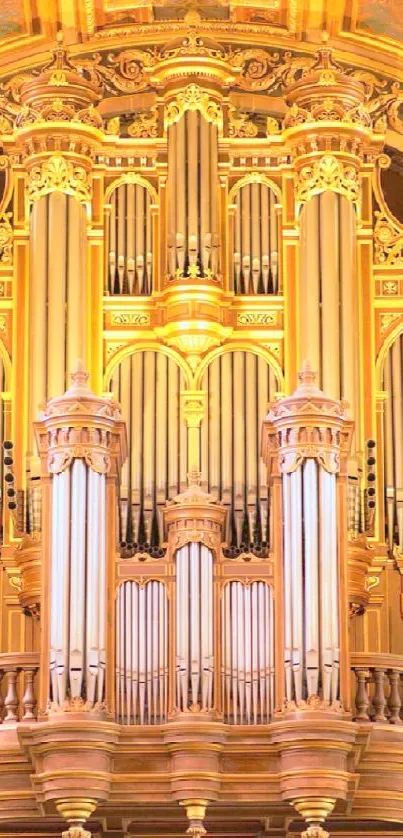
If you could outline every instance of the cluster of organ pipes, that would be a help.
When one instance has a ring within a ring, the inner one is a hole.
[[[198,707],[204,712],[213,708],[214,653],[213,571],[213,554],[205,545],[193,542],[184,546],[177,551],[175,559],[176,565],[176,706],[183,711]]]
[[[201,427],[201,459],[204,488],[224,503],[228,510],[226,525],[226,539],[231,556],[251,547],[258,549],[266,547],[270,540],[270,512],[266,476],[260,454],[260,434],[268,403],[273,398],[277,388],[276,378],[272,370],[262,358],[250,352],[237,351],[222,355],[211,363],[203,376],[202,389],[207,391],[208,410]]]
[[[234,220],[233,288],[235,294],[276,294],[281,292],[281,283],[279,259],[280,248],[279,239],[278,216],[276,212],[276,197],[272,189],[265,183],[254,183],[243,186],[237,191]]]
[[[107,290],[110,295],[148,295],[152,293],[153,287],[153,222],[151,210],[151,195],[149,190],[141,184],[126,183],[119,186],[111,193],[111,206],[108,225],[108,240],[109,258]]]
[[[75,459],[65,470],[52,476],[52,520],[51,543],[52,564],[51,577],[50,662],[51,700],[60,707],[67,698],[82,698],[93,704],[103,701],[104,694],[106,627],[105,507],[106,495],[105,475],[95,472],[81,459]]]
[[[286,696],[288,701],[299,701],[321,694],[325,702],[333,703],[339,699],[339,624],[338,601],[338,567],[336,475],[328,472],[313,459],[307,459],[293,472],[284,474],[282,479],[284,531],[284,653]]]
[[[119,587],[116,602],[116,717],[124,724],[153,724],[162,723],[167,720],[168,697],[168,602],[165,585],[158,581],[150,581],[145,585],[140,585],[134,581],[126,581]]]
[[[187,276],[189,266],[197,266],[201,276],[209,274],[216,278],[219,270],[219,240],[218,187],[218,141],[217,126],[208,122],[199,111],[188,111],[168,129],[168,276],[174,277],[178,274]]]
[[[264,581],[255,581],[248,585],[234,580],[226,584],[222,592],[221,607],[222,646],[221,660],[222,701],[225,721],[234,724],[267,724],[271,719],[274,708],[274,603],[271,589]]]
[[[167,500],[180,493],[186,487],[188,470],[186,425],[180,414],[180,393],[185,387],[183,373],[174,361],[162,353],[147,351],[132,354],[124,359],[114,371],[110,383],[110,389],[120,404],[127,428],[129,444],[129,456],[122,469],[119,508],[119,539],[126,556],[145,549],[158,554],[162,540],[162,511]]]

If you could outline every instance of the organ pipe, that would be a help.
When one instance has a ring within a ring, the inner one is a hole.
[[[128,580],[119,587],[116,603],[116,623],[118,627],[116,655],[116,669],[117,721],[127,724],[161,724],[167,719],[168,671],[168,606],[165,586],[160,581],[148,581],[145,586],[140,586],[137,582]]]
[[[133,354],[122,361],[112,374],[110,389],[117,397],[127,424],[129,443],[129,455],[127,463],[122,472],[120,497],[121,540],[126,551],[150,549],[158,552],[162,534],[161,511],[167,500],[185,488],[188,468],[186,426],[180,414],[180,393],[185,387],[183,376],[175,362],[161,353],[148,351]]]
[[[152,262],[153,246],[153,229],[151,209],[151,198],[150,191],[142,184],[120,184],[111,194],[111,209],[108,222],[108,242],[109,260],[107,290],[111,295],[150,295],[153,287],[153,266]]]
[[[86,358],[86,215],[84,206],[73,197],[54,191],[33,204],[31,215],[31,247],[29,328],[30,336],[29,379],[31,383],[29,394],[29,429],[33,427],[39,408],[50,398],[64,391],[68,375],[77,358]],[[34,452],[33,434],[30,429],[29,452],[31,456]]]
[[[211,362],[203,377],[202,389],[207,391],[208,411],[201,428],[201,459],[204,468],[203,477],[206,489],[223,502],[228,509],[226,539],[234,550],[249,548],[249,543],[245,544],[243,538],[249,529],[249,538],[258,544],[267,541],[268,519],[268,498],[265,475],[258,445],[261,425],[267,409],[267,403],[276,391],[275,375],[262,358],[247,352],[234,352],[225,354]]]
[[[363,517],[360,480],[360,439],[358,347],[359,324],[358,305],[355,277],[355,218],[352,203],[342,196],[326,190],[323,194],[311,198],[301,212],[301,258],[300,275],[301,279],[300,358],[309,358],[314,368],[318,370],[320,384],[332,397],[346,399],[355,418],[357,428],[349,468],[349,531],[358,535],[363,529]]]
[[[265,582],[255,581],[249,586],[235,580],[226,584],[223,589],[221,603],[221,673],[224,716],[227,723],[240,724],[265,724],[270,721],[273,713],[274,679],[274,606],[271,588]]]
[[[241,186],[236,193],[234,228],[234,264],[233,289],[236,294],[278,294],[281,289],[279,269],[279,236],[276,210],[275,206],[276,200],[273,190],[266,183],[253,183]]]
[[[168,261],[167,268],[169,276],[186,275],[191,265],[198,268],[199,275],[205,275],[210,270],[215,277],[219,269],[218,249],[219,245],[218,188],[218,138],[216,125],[209,124],[198,111],[187,111],[177,122],[169,127],[168,136]]]
[[[177,587],[176,610],[176,706],[182,711],[198,707],[204,712],[212,709],[214,697],[213,690],[214,667],[213,620],[213,557],[211,551],[204,545],[198,542],[193,542],[180,548],[176,554],[176,581]]]

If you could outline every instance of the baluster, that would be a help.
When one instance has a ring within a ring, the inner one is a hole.
[[[16,685],[19,670],[16,668],[6,669],[7,681],[7,693],[4,701],[4,705],[6,709],[6,715],[3,722],[13,722],[18,721],[18,704],[19,704]]]
[[[0,669],[0,725],[3,721],[4,709],[4,700],[3,696],[2,687],[4,675],[4,671]]]
[[[402,703],[400,693],[400,673],[396,670],[389,670],[388,672],[390,687],[390,693],[388,703],[390,713],[389,722],[392,724],[401,724],[400,711]]]
[[[375,690],[373,698],[373,704],[375,711],[375,721],[386,721],[385,711],[386,700],[384,687],[385,673],[383,669],[375,669],[374,677],[375,683]]]
[[[357,689],[355,703],[357,712],[355,716],[355,721],[369,721],[368,706],[369,708],[369,700],[367,688],[367,679],[368,675],[367,670],[357,669],[356,671],[357,685]]]
[[[36,705],[36,700],[34,690],[34,679],[37,669],[34,667],[25,669],[25,681],[24,688],[25,686],[24,694],[22,699],[23,715],[22,719],[23,721],[35,719],[34,709]]]

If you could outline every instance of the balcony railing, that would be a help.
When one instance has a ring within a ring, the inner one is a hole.
[[[20,722],[31,722],[36,720],[37,701],[35,680],[39,667],[39,653],[23,653],[0,653],[0,723],[6,724]]]
[[[353,707],[355,711],[354,720],[360,722],[368,722],[398,724],[403,724],[403,656],[380,653],[362,653],[352,655],[351,664],[355,678],[352,679],[353,699]]]

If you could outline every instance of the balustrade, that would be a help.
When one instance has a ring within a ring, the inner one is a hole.
[[[6,653],[0,654],[0,723],[11,723],[31,721],[35,720],[37,703],[35,679],[39,666],[39,653],[27,653]]]
[[[403,656],[379,653],[368,653],[352,655],[352,669],[355,676],[352,687],[354,691],[353,702],[355,709],[354,720],[360,722],[382,722],[392,724],[403,724]]]

